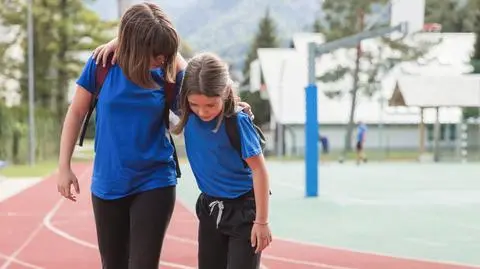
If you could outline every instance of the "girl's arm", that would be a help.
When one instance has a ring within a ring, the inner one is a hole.
[[[256,209],[256,216],[252,228],[250,242],[251,240],[251,246],[255,248],[255,252],[258,253],[262,252],[272,241],[272,235],[268,224],[269,214],[269,183],[267,169],[266,170],[263,154],[261,154],[245,159],[245,160],[253,172],[253,180]]]
[[[269,191],[270,189],[268,175],[263,154],[262,154],[248,158],[245,160],[251,169],[252,170],[253,178],[254,191],[256,206],[256,216],[255,223],[260,225],[264,225],[268,223],[269,213]]]
[[[104,67],[105,66],[108,59],[108,56],[112,53],[114,53],[112,59],[112,64],[115,64],[116,60],[116,56],[117,56],[115,52],[118,45],[118,41],[116,37],[107,43],[100,45],[96,48],[95,49],[93,53],[93,58],[96,59],[96,64],[98,65],[101,61]],[[187,63],[183,57],[178,51],[176,58],[176,69],[177,67],[176,73],[177,73],[186,69]]]
[[[187,62],[184,58],[180,53],[177,53],[176,62],[177,73],[185,70],[187,66]]]
[[[270,229],[268,224],[269,214],[269,197],[270,191],[268,174],[257,131],[256,130],[251,119],[246,114],[239,112],[237,116],[238,129],[241,141],[241,145],[242,157],[246,162],[252,171],[253,179],[253,186],[256,209],[255,219],[253,225],[250,238],[252,247],[256,247],[256,253],[260,252],[268,246],[272,240]]]

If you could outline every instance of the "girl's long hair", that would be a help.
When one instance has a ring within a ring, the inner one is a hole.
[[[236,100],[233,87],[233,83],[230,77],[227,65],[217,55],[210,53],[200,53],[192,58],[189,62],[186,69],[180,93],[179,103],[180,117],[180,121],[173,129],[173,133],[178,134],[182,132],[188,120],[191,111],[188,100],[188,96],[192,94],[200,94],[209,97],[221,97],[224,101],[223,108],[221,113],[218,118],[217,125],[214,131],[217,131],[222,122],[224,116],[230,116],[235,112]]]

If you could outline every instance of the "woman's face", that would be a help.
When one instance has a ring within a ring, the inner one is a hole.
[[[162,55],[160,55],[156,57],[153,57],[152,56],[150,66],[151,64],[151,69],[160,68],[164,67],[165,63],[165,57]]]

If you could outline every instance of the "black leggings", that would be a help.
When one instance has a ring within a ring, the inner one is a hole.
[[[174,207],[176,193],[174,185],[170,187],[160,188],[140,193],[120,199],[112,200],[104,200],[92,195],[93,208],[95,217],[98,243],[103,269],[158,269],[161,250],[166,231],[170,221]]]
[[[253,198],[253,193],[249,193],[241,197],[233,200],[225,199],[218,199],[201,194],[197,201],[196,208],[197,217],[199,218],[199,248],[198,253],[199,269],[255,269],[259,268],[260,262],[260,253],[255,254],[255,249],[251,245],[250,237],[254,219],[255,219],[255,202]]]

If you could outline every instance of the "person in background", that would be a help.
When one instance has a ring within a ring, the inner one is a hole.
[[[357,125],[356,145],[356,154],[357,164],[359,164],[363,161],[364,162],[368,161],[367,160],[364,150],[364,147],[366,138],[367,126],[361,121],[359,121]]]

